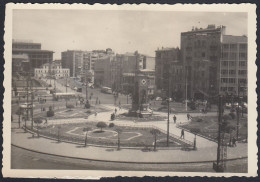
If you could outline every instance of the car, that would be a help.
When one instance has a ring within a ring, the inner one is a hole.
[[[22,103],[24,104],[20,104],[20,108],[25,108],[23,109],[35,107],[35,105],[33,105],[30,103]]]
[[[156,99],[154,100],[158,101],[162,101],[162,98],[160,97],[156,97]]]

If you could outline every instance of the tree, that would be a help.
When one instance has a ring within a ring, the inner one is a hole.
[[[118,128],[116,128],[115,131],[117,132],[118,138],[118,146],[117,150],[120,150],[120,134],[122,133],[122,129]]]
[[[38,118],[37,117],[34,121],[35,124],[36,122],[37,126],[37,135],[39,138],[39,124],[41,124],[43,122],[42,119]]]
[[[69,103],[66,107],[70,110],[72,110],[74,107],[74,105],[70,104]]]
[[[85,127],[87,128],[83,128],[83,132],[86,132],[84,144],[85,148],[87,145],[87,139],[88,131],[91,131],[93,129],[90,127]]]
[[[98,122],[96,126],[101,129],[100,132],[102,132],[102,129],[108,126],[107,125],[105,122]]]
[[[154,151],[156,151],[156,146],[157,142],[156,144],[157,140],[157,136],[161,133],[158,129],[153,129],[149,132],[154,136]]]

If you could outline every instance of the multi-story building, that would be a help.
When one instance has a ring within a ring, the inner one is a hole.
[[[34,76],[38,78],[44,78],[51,77],[56,79],[61,78],[66,78],[70,77],[70,69],[66,68],[62,68],[61,64],[52,62],[54,63],[47,63],[41,66],[41,68],[35,68],[34,71]]]
[[[219,90],[219,84],[220,82],[219,77],[219,73],[220,69],[219,66],[221,55],[221,45],[222,39],[225,34],[226,26],[221,26],[217,27],[214,25],[208,25],[208,27],[204,29],[193,28],[191,31],[181,33],[181,48],[183,63],[184,68],[187,82],[186,81],[187,93],[188,98],[195,98],[202,99],[206,97],[217,95]]]
[[[156,86],[158,90],[165,94],[169,94],[168,89],[170,92],[170,96],[174,98],[191,98],[200,99],[211,98],[219,94],[230,93],[238,95],[246,94],[242,91],[246,90],[247,76],[247,36],[234,36],[225,34],[226,26],[221,26],[217,27],[214,25],[208,25],[208,27],[204,29],[193,28],[191,31],[181,33],[181,51],[172,51],[175,49],[164,49],[156,51]]]
[[[41,68],[36,68],[34,69],[34,73],[35,77],[39,78],[54,77],[56,79],[61,78],[65,78],[70,76],[70,69],[66,68],[62,68],[61,64],[52,62],[54,63],[47,63],[41,66]]]
[[[230,94],[242,96],[246,94],[247,86],[247,37],[245,36],[241,36],[223,35],[222,41],[220,67],[220,83],[219,92],[224,95],[225,94]]]
[[[181,59],[181,52],[179,48],[164,48],[154,51],[156,52],[155,63],[155,80],[156,90],[164,97],[169,96],[173,97],[174,93],[175,92],[179,92],[180,88],[181,90],[183,86],[182,84],[183,80],[183,67]]]
[[[108,87],[110,88],[112,87],[114,83],[111,77],[111,62],[113,62],[115,58],[115,56],[104,56],[106,57],[99,58],[99,59],[95,61],[94,71],[94,75],[95,85],[98,86]]]
[[[61,53],[61,59],[62,67],[65,68],[69,68],[70,70],[70,77],[80,77],[81,71],[82,73],[83,63],[83,51],[79,50],[68,50],[66,51]]]
[[[99,59],[108,55],[112,55],[115,53],[109,48],[105,50],[81,51],[82,50],[68,50],[64,52],[62,52],[61,57],[62,57],[61,61],[64,68],[69,68],[70,70],[70,76],[72,77],[76,77],[81,78],[81,81],[85,82],[87,77],[87,80],[93,83],[94,83],[94,73],[95,61]]]
[[[29,71],[29,58],[27,54],[15,54],[17,55],[12,55],[12,74],[15,75],[19,75],[23,73],[25,73]]]
[[[46,50],[42,50],[41,48],[41,44],[40,43],[36,43],[23,41],[19,41],[13,40],[12,45],[12,54],[13,56],[18,55],[25,54],[28,56],[29,60],[30,71],[34,72],[33,71],[35,67],[36,68],[40,67],[44,64],[47,63],[51,63],[49,62],[53,61],[53,51]]]

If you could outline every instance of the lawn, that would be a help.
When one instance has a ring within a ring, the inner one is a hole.
[[[188,130],[192,130],[196,129],[199,130],[199,134],[207,137],[212,139],[216,141],[217,140],[218,132],[218,117],[216,116],[201,116],[199,117],[193,117],[191,122],[181,126],[182,127]],[[247,118],[245,117],[242,118],[240,115],[239,122],[239,140],[242,140],[247,139],[248,132],[247,127]],[[236,131],[237,119],[236,118],[228,120],[228,122],[232,128],[234,128],[231,133],[231,137],[236,137]],[[228,141],[230,137],[229,133],[225,133],[225,139],[226,137]]]
[[[60,138],[63,140],[84,143],[85,135],[83,128],[92,128],[88,133],[88,143],[91,144],[110,146],[117,146],[118,139],[118,135],[115,128],[120,128],[122,132],[120,134],[120,145],[126,147],[153,147],[154,137],[150,132],[152,128],[141,128],[125,126],[107,127],[103,128],[101,133],[101,129],[96,127],[97,122],[87,122],[85,123],[79,123],[56,125],[51,125],[47,126],[47,127],[43,125],[39,127],[39,131],[41,135],[49,136],[54,138],[58,138],[58,131],[60,131]],[[177,147],[188,146],[183,142],[177,138],[170,137],[170,147]],[[157,136],[157,142],[158,146],[163,147],[167,147],[165,142],[166,138],[166,134],[162,133]]]

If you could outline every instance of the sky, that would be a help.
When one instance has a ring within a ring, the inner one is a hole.
[[[226,34],[231,35],[247,35],[247,13],[199,12],[185,12],[163,11],[139,11],[93,10],[13,10],[13,39],[24,40],[31,40],[36,43],[41,43],[44,50],[50,50],[54,51],[54,59],[61,59],[61,52],[68,50],[84,50],[88,51],[100,49],[112,48],[115,53],[133,52],[137,50],[140,53],[155,57],[155,50],[162,47],[180,47],[180,36],[181,32],[190,31],[193,26],[200,28],[206,28],[208,24],[222,25],[226,26]]]

